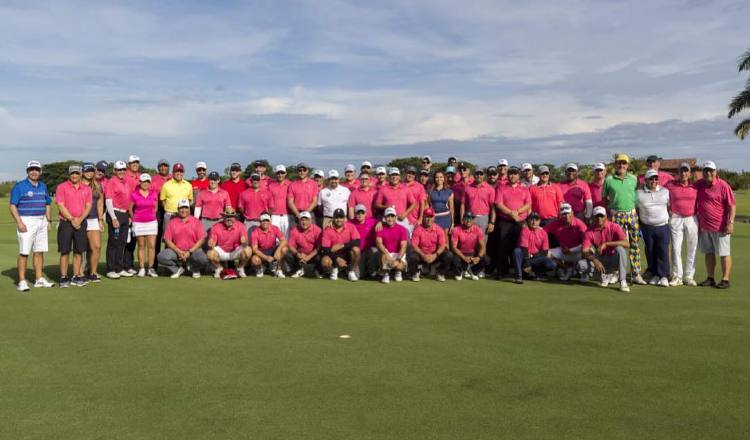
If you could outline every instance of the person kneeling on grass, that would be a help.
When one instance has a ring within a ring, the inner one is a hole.
[[[291,278],[299,278],[304,276],[306,266],[313,266],[313,270],[317,273],[317,269],[320,263],[320,248],[322,232],[321,228],[312,223],[312,214],[306,210],[299,213],[297,224],[291,229],[288,247],[288,251],[285,257],[285,263],[292,273]]]
[[[523,284],[523,277],[526,276],[531,279],[540,280],[544,279],[543,274],[555,269],[556,265],[554,261],[548,257],[549,247],[549,240],[546,231],[540,227],[541,222],[540,215],[535,212],[531,212],[527,219],[527,227],[522,229],[517,246],[514,250],[514,261],[516,272],[515,284]]]
[[[480,228],[473,223],[474,215],[470,212],[466,212],[463,217],[461,226],[453,229],[451,236],[451,247],[454,255],[453,260],[455,279],[458,281],[462,280],[464,276],[473,280],[479,280],[478,273],[488,265],[489,259],[486,254],[486,243],[484,234]]]
[[[601,286],[605,287],[617,281],[617,276],[609,275],[606,271],[619,268],[620,292],[630,292],[627,282],[627,275],[629,271],[630,263],[627,249],[629,244],[623,229],[617,224],[606,219],[606,208],[600,206],[593,209],[593,223],[588,229],[584,236],[582,247],[583,258],[578,262],[580,273],[590,273],[592,269],[601,275]]]
[[[284,235],[279,228],[271,224],[271,217],[269,213],[264,212],[259,216],[260,226],[253,230],[250,237],[252,249],[252,256],[250,260],[251,264],[256,272],[256,277],[261,278],[267,269],[271,271],[277,278],[286,278],[280,265],[287,251],[287,243]]]
[[[412,281],[418,282],[422,272],[431,273],[431,267],[435,269],[437,281],[445,282],[445,274],[449,271],[453,259],[453,255],[447,248],[447,242],[445,232],[442,228],[435,223],[435,211],[431,208],[426,208],[423,213],[422,224],[417,226],[413,232],[411,241],[412,245],[407,257],[407,262],[408,266],[412,272]]]
[[[333,220],[332,224],[324,229],[321,240],[321,250],[322,254],[321,263],[321,267],[324,271],[328,272],[331,280],[337,280],[339,269],[343,269],[348,267],[348,278],[351,282],[359,280],[354,269],[359,265],[360,255],[360,236],[356,227],[350,223],[346,223],[346,214],[343,209],[336,209],[333,214]]]
[[[551,241],[555,240],[559,245],[550,249],[549,255],[557,265],[558,269],[558,278],[562,281],[566,281],[570,279],[577,270],[575,267],[578,261],[582,258],[581,249],[584,235],[587,229],[586,224],[574,215],[571,204],[563,203],[560,206],[559,218],[543,227]],[[582,280],[587,281],[586,274],[582,274]]]
[[[186,270],[191,272],[193,278],[200,278],[201,272],[208,264],[208,259],[202,247],[206,239],[206,232],[200,220],[190,215],[190,201],[182,198],[177,205],[177,217],[172,218],[165,229],[164,238],[166,248],[159,253],[157,257],[160,266],[169,270],[173,279],[179,278]]]
[[[248,245],[248,235],[244,225],[237,221],[237,214],[231,206],[227,206],[222,213],[222,221],[214,224],[210,229],[209,235],[207,256],[214,269],[214,278],[221,278],[224,270],[222,263],[227,262],[236,262],[238,268],[236,274],[231,273],[234,269],[226,269],[225,277],[234,277],[238,276],[243,279],[246,275],[244,269],[252,254],[252,250]],[[201,194],[205,193],[207,191],[202,191]]]
[[[406,270],[407,265],[405,256],[408,242],[408,230],[403,226],[397,223],[396,208],[390,207],[385,210],[384,217],[384,224],[381,230],[376,232],[376,246],[380,253],[380,265],[382,272],[382,277],[381,282],[386,283],[390,283],[390,271],[394,270],[394,280],[398,282],[402,281],[402,272]]]

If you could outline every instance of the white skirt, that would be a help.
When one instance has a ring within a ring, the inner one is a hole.
[[[133,222],[132,227],[134,236],[156,236],[158,232],[158,223],[156,220],[149,222]]]
[[[97,217],[93,219],[88,219],[86,220],[87,224],[87,231],[99,231],[101,230],[101,226]]]

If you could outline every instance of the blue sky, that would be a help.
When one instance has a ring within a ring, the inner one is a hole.
[[[18,178],[29,158],[51,161],[70,158],[116,160],[136,153],[151,167],[160,157],[191,163],[206,159],[210,168],[222,170],[231,160],[246,163],[258,157],[289,165],[303,157],[315,166],[329,169],[368,158],[377,161],[394,156],[429,154],[442,159],[451,152],[486,165],[500,158],[558,163],[572,160],[589,163],[610,158],[614,151],[716,160],[721,168],[750,168],[746,145],[732,136],[733,121],[726,120],[727,103],[746,81],[736,70],[736,59],[748,46],[744,9],[741,1],[531,1],[525,2],[428,0],[364,2],[320,1],[137,2],[4,1],[0,6],[0,85],[0,179]]]

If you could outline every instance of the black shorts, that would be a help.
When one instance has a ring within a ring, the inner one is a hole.
[[[79,229],[75,229],[70,221],[60,220],[57,232],[57,237],[58,249],[60,254],[67,254],[72,251],[79,255],[88,250],[88,242],[85,221]]]
[[[340,258],[346,261],[348,265],[351,261],[352,257],[351,253],[351,249],[347,250],[346,249],[342,249],[336,252],[331,252],[327,255],[332,259],[335,265],[336,258]]]
[[[278,246],[275,247],[270,249],[261,249],[261,251],[264,255],[272,257],[274,256],[276,251],[278,248]]]

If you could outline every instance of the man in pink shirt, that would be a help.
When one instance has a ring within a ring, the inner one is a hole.
[[[165,249],[160,252],[157,257],[161,268],[166,268],[171,274],[170,278],[175,279],[180,277],[186,270],[191,272],[193,278],[200,278],[202,270],[208,266],[208,259],[202,248],[206,240],[206,232],[201,222],[190,214],[190,200],[185,199],[178,201],[178,215],[169,221],[164,233]]]
[[[500,185],[504,185],[508,183],[508,179],[509,163],[507,159],[499,159],[497,168],[498,172],[498,180],[497,180]]]
[[[389,207],[394,207],[397,217],[397,222],[403,226],[409,231],[411,226],[408,220],[409,213],[417,208],[417,203],[412,193],[406,186],[401,184],[400,179],[400,170],[393,166],[389,171],[389,184],[381,187],[378,191],[375,201],[376,208],[383,211]]]
[[[547,166],[543,165],[538,167],[539,181],[536,185],[529,186],[532,205],[531,209],[539,215],[541,219],[541,225],[542,227],[558,218],[560,204],[564,202],[563,195],[558,185],[550,182],[550,172]]]
[[[489,259],[486,254],[486,245],[484,233],[473,223],[474,217],[472,212],[467,212],[463,215],[461,226],[453,229],[451,236],[451,248],[453,255],[453,265],[455,274],[455,278],[458,282],[465,277],[475,280],[479,279],[479,275],[489,263]]]
[[[250,235],[254,229],[260,226],[260,215],[264,212],[272,212],[274,208],[274,201],[270,192],[261,188],[261,176],[254,172],[250,178],[252,186],[243,192],[240,196],[238,202],[238,211],[242,213],[244,220],[245,227],[247,228]]]
[[[135,155],[131,155],[128,157],[127,168],[124,179],[128,182],[130,189],[133,190],[138,186],[140,174],[142,174],[141,169],[140,160],[139,156]]]
[[[128,271],[126,256],[127,239],[130,233],[129,227],[130,221],[128,210],[130,203],[130,195],[134,188],[125,179],[127,165],[122,160],[114,163],[114,175],[108,180],[105,190],[105,205],[107,213],[107,221],[109,228],[109,235],[107,243],[106,254],[107,277],[111,279],[117,279],[121,277],[130,277],[134,275]]]
[[[627,283],[627,277],[630,267],[628,252],[629,243],[623,230],[618,224],[608,221],[605,207],[595,207],[593,211],[593,217],[592,224],[585,233],[582,245],[583,258],[578,263],[580,274],[590,274],[593,270],[601,275],[601,286],[606,287],[612,283],[616,283],[618,277],[607,272],[614,269],[619,269],[620,291],[624,293],[631,292]]]
[[[559,187],[562,192],[564,200],[572,206],[575,216],[582,220],[588,221],[591,217],[593,206],[593,202],[590,189],[588,183],[578,178],[579,169],[576,163],[569,163],[566,167],[565,181],[559,183]]]
[[[570,279],[575,271],[573,266],[582,258],[582,243],[587,227],[583,221],[574,216],[571,205],[565,203],[561,203],[559,218],[543,227],[548,234],[551,248],[549,252],[551,258],[557,263],[558,269],[558,276],[561,281],[566,281]],[[583,281],[587,281],[586,274],[583,274]]]
[[[268,188],[273,200],[273,211],[271,212],[272,224],[281,230],[285,237],[289,238],[290,230],[290,225],[287,202],[290,183],[287,179],[287,171],[285,165],[279,164],[274,168],[275,180],[269,183]]]
[[[221,183],[220,187],[225,190],[229,194],[231,206],[236,210],[238,209],[239,195],[249,187],[241,177],[242,169],[240,164],[235,162],[230,165],[230,178],[222,183]]]
[[[247,231],[241,223],[237,221],[237,214],[231,206],[226,206],[221,214],[223,220],[214,224],[211,228],[208,235],[208,247],[207,258],[214,268],[214,278],[220,278],[224,269],[222,263],[228,262],[232,262],[236,263],[238,268],[237,274],[241,279],[246,276],[244,269],[252,254],[252,250],[248,245],[248,236]]]
[[[260,185],[261,189],[266,190],[268,189],[268,186],[272,180],[267,174],[267,168],[265,160],[256,160],[253,164],[254,173],[251,173],[251,177],[245,180],[248,187],[252,187],[252,174],[258,174],[260,177]]]
[[[333,214],[333,220],[332,224],[324,229],[321,241],[321,268],[328,273],[331,280],[337,281],[339,270],[348,268],[348,279],[351,281],[358,281],[355,268],[359,266],[360,254],[360,236],[358,230],[353,224],[346,222],[346,214],[343,209],[337,209]]]
[[[287,251],[287,242],[285,237],[277,227],[271,224],[271,215],[267,212],[260,214],[260,226],[253,229],[250,235],[250,240],[252,248],[252,256],[250,262],[256,272],[256,277],[262,277],[267,267],[277,278],[286,278],[280,266],[280,262],[282,262]]]
[[[352,164],[348,164],[345,168],[344,175],[344,179],[340,183],[340,185],[348,189],[352,192],[357,189],[360,185],[360,181],[357,179],[355,166]]]
[[[59,223],[57,233],[57,239],[60,256],[60,288],[67,288],[72,284],[76,286],[83,286],[88,282],[83,270],[83,254],[88,248],[88,241],[85,223],[92,206],[93,195],[90,186],[81,183],[82,170],[80,165],[71,165],[68,170],[69,179],[57,186],[55,198],[59,211]],[[68,263],[71,250],[73,254],[73,279],[68,278]]]
[[[382,273],[381,283],[390,283],[390,272],[394,271],[394,281],[398,282],[402,282],[402,272],[407,269],[406,252],[409,238],[408,233],[405,227],[397,223],[396,210],[392,207],[385,209],[383,227],[376,234],[376,238],[375,243],[380,255],[380,265]]]
[[[674,176],[667,172],[660,170],[660,165],[662,158],[656,155],[649,155],[646,161],[647,167],[647,171],[652,169],[658,172],[658,178],[659,186],[665,187],[668,182],[674,179]],[[639,187],[644,187],[646,182],[645,175],[639,175],[638,179]]]
[[[298,217],[300,212],[306,211],[312,214],[317,206],[318,196],[318,187],[316,182],[308,177],[309,167],[304,163],[299,163],[297,169],[299,179],[290,183],[288,194],[288,205],[290,216],[290,222],[295,222]],[[311,222],[315,223],[314,215]]]
[[[416,204],[416,208],[411,211],[410,212],[407,218],[411,231],[417,225],[421,223],[422,212],[427,205],[426,198],[427,200],[427,194],[424,186],[417,181],[417,169],[413,166],[408,166],[406,172],[406,181],[404,185],[411,193]]]
[[[169,162],[165,159],[160,159],[157,164],[157,174],[152,175],[152,179],[151,189],[159,194],[164,183],[172,178],[169,172]]]
[[[514,250],[514,261],[516,269],[516,275],[515,284],[522,284],[524,276],[534,280],[544,280],[544,274],[555,269],[556,265],[554,261],[548,256],[549,248],[549,242],[547,233],[541,226],[541,218],[539,214],[532,211],[527,218],[527,227],[523,228],[519,237],[518,245]]]
[[[375,243],[376,233],[378,229],[382,228],[382,224],[376,219],[369,214],[368,207],[363,204],[358,204],[353,208],[354,214],[354,218],[350,223],[356,227],[360,237],[360,250],[361,256],[359,266],[356,268],[358,277],[364,274],[372,279],[377,275],[378,265],[377,263],[378,251]]]
[[[220,175],[216,172],[211,172],[208,176],[209,184],[208,188],[200,191],[195,204],[194,217],[201,219],[202,223],[207,231],[217,223],[222,221],[222,213],[227,207],[231,207],[228,193],[219,187]]]
[[[698,220],[699,236],[699,245],[701,252],[705,254],[705,259],[707,279],[699,285],[706,287],[715,287],[721,289],[730,288],[729,280],[732,267],[732,260],[730,252],[730,240],[733,230],[736,211],[736,200],[731,188],[727,182],[719,178],[715,162],[708,161],[703,164],[702,172],[703,176],[695,185],[697,190],[696,208]],[[714,275],[717,255],[721,259],[722,279],[718,284],[714,280]]]
[[[359,178],[360,183],[358,187],[351,191],[348,203],[348,215],[349,219],[355,218],[355,208],[357,205],[361,205],[365,206],[368,217],[374,218],[374,202],[376,194],[376,190],[372,186],[372,182],[368,173],[362,173]]]
[[[495,189],[484,181],[485,177],[482,169],[477,168],[474,173],[474,180],[469,184],[464,187],[464,194],[460,209],[461,219],[465,212],[471,212],[475,215],[474,224],[478,226],[482,231],[488,234],[493,233],[496,220],[496,214],[494,209]]]
[[[493,191],[499,183],[499,175],[497,167],[493,166],[489,166],[486,171],[487,175],[487,184],[493,188]]]
[[[606,166],[602,163],[596,163],[592,169],[592,179],[588,184],[591,195],[593,206],[601,206],[606,207],[606,202],[603,198],[603,189],[605,180],[607,175]]]
[[[496,225],[497,230],[493,257],[496,268],[496,278],[501,279],[507,275],[511,265],[512,256],[525,219],[531,209],[531,198],[528,188],[520,183],[520,170],[514,166],[509,168],[508,177],[508,184],[497,186],[496,190],[495,203],[498,214]]]
[[[435,268],[436,279],[441,282],[445,282],[445,276],[450,269],[453,259],[453,255],[448,249],[445,231],[434,222],[435,213],[432,208],[426,208],[423,214],[422,224],[418,225],[414,230],[411,239],[411,249],[407,255],[407,265],[412,273],[412,281],[419,282],[423,272],[426,274],[431,272],[431,268]]]
[[[694,279],[695,271],[695,259],[698,242],[698,221],[696,215],[697,189],[691,180],[692,174],[691,166],[687,163],[681,163],[677,179],[667,182],[666,187],[669,192],[671,214],[669,222],[671,239],[671,273],[672,277],[669,284],[673,286],[683,285],[696,286],[697,284]],[[682,246],[685,240],[686,258],[684,272],[682,261]]]
[[[304,276],[306,267],[311,266],[318,275],[318,268],[320,264],[320,248],[322,236],[322,232],[321,228],[312,223],[312,217],[310,213],[306,211],[302,211],[299,215],[298,224],[291,229],[288,245],[288,251],[285,257],[285,261],[288,268],[293,272],[290,278],[299,278]]]

